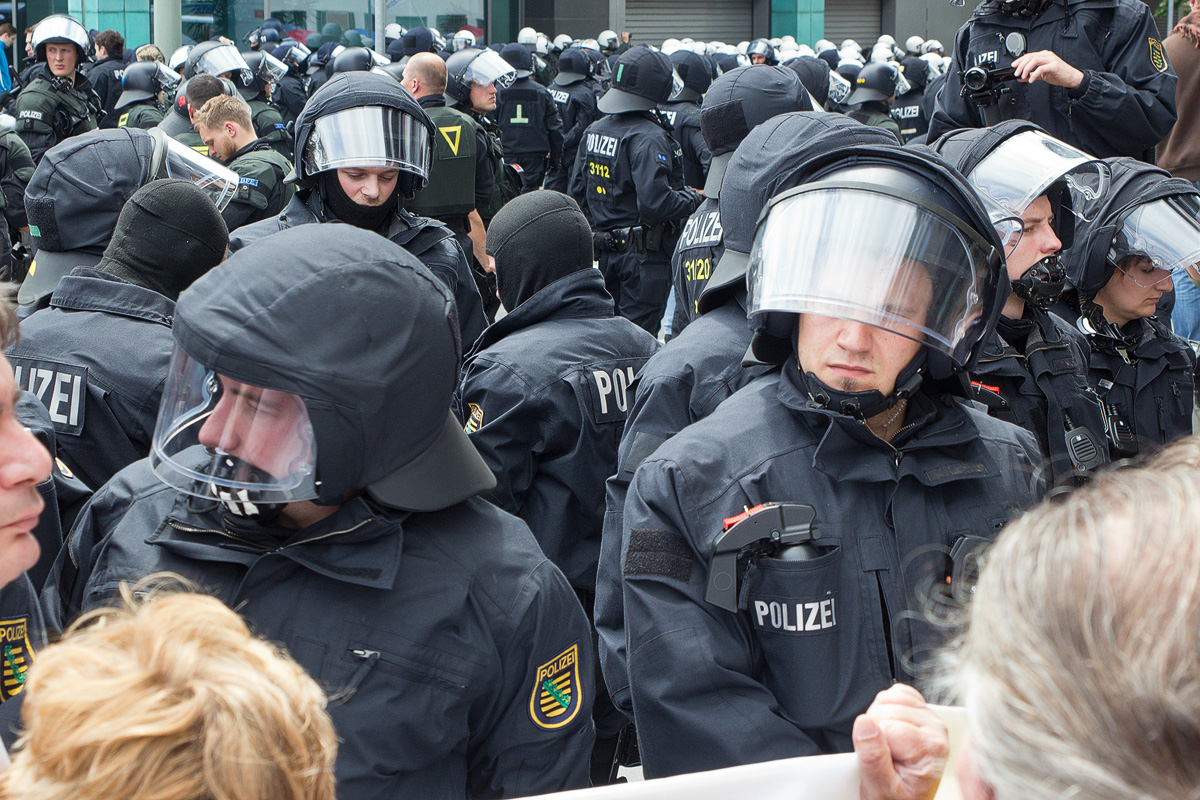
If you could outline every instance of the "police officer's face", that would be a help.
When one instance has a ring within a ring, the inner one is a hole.
[[[494,110],[497,106],[497,91],[494,83],[488,84],[486,86],[475,83],[470,83],[470,99],[472,107],[476,112],[485,113]]]
[[[1044,195],[1039,197],[1030,204],[1022,215],[1022,236],[1013,252],[1006,260],[1008,274],[1011,280],[1018,280],[1037,262],[1060,251],[1062,246],[1053,229],[1054,217],[1049,199]]]
[[[48,65],[53,75],[60,77],[70,76],[74,73],[77,59],[77,53],[75,45],[50,42],[46,46],[46,54]]]
[[[1135,319],[1151,316],[1156,312],[1156,307],[1163,294],[1174,290],[1170,271],[1155,267],[1148,258],[1136,256],[1124,259],[1119,263],[1108,283],[1096,294],[1095,302],[1103,308],[1105,318],[1114,325],[1122,326]]]
[[[4,356],[0,354],[0,586],[7,585],[36,564],[40,554],[40,547],[32,532],[44,507],[44,502],[36,486],[50,477],[52,465],[48,451],[13,414],[20,395],[14,380],[12,367]]]
[[[198,439],[201,445],[226,452],[276,478],[282,478],[293,474],[298,466],[311,460],[312,450],[306,413],[301,400],[289,393],[262,388],[239,382],[222,375],[219,379],[221,390],[217,404],[200,429]]]
[[[763,54],[754,53],[756,54],[751,54],[750,59],[752,65],[761,65],[766,63],[766,56]]]
[[[369,207],[381,205],[387,201],[395,191],[399,173],[397,169],[372,167],[337,168],[339,184],[347,196],[357,204]]]
[[[813,314],[802,314],[799,319],[797,349],[801,371],[812,373],[825,384],[843,391],[865,391],[876,390],[885,395],[892,392],[900,372],[911,363],[923,345],[899,333],[869,324]],[[925,269],[916,265],[898,274],[890,300],[882,310],[913,325],[924,325],[932,300],[932,284]],[[909,325],[893,324],[894,330],[905,330],[911,335],[917,334]]]

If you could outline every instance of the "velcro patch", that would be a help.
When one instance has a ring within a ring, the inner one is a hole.
[[[623,575],[628,576],[642,575],[664,577],[686,582],[690,576],[693,554],[687,543],[681,535],[667,530],[649,529],[631,529],[623,569]]]
[[[924,473],[929,481],[939,481],[949,478],[965,477],[988,474],[988,467],[981,463],[954,463],[931,468]]]
[[[538,667],[535,673],[529,704],[530,717],[537,727],[554,731],[567,725],[575,719],[583,703],[579,671],[579,645],[577,641],[561,653]]]
[[[35,660],[35,653],[28,636],[28,617],[22,616],[0,620],[0,644],[3,654],[3,664],[0,670],[0,703],[22,692],[25,685],[28,670]]]
[[[641,463],[655,452],[666,439],[643,431],[639,431],[635,433],[630,447],[621,463],[621,471],[631,477]]]

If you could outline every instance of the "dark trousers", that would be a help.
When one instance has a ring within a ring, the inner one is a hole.
[[[519,166],[522,172],[522,193],[527,193],[541,189],[548,165],[548,153],[535,153],[533,154],[513,154],[506,159],[511,163]]]
[[[656,336],[660,327],[670,288],[671,278],[670,255],[662,252],[639,252],[632,250],[628,252],[604,252],[600,254],[600,268],[605,279],[606,286],[616,305],[616,313]]]

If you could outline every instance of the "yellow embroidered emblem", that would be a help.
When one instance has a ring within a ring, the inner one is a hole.
[[[457,156],[460,142],[462,126],[439,127],[438,129],[447,142],[455,156]],[[451,138],[451,133],[453,133],[453,138]]]
[[[1150,50],[1150,59],[1153,67],[1160,72],[1165,72],[1169,66],[1162,44],[1157,40],[1153,38],[1148,39]]]
[[[15,617],[0,620],[0,646],[3,652],[3,665],[0,674],[0,703],[20,693],[25,686],[27,671],[36,658],[28,637],[28,617]]]
[[[564,727],[575,719],[582,705],[581,689],[579,678],[579,643],[577,642],[557,656],[537,668],[529,704],[531,718],[536,725],[544,729],[551,730]]]
[[[481,428],[483,421],[483,413],[482,408],[478,405],[470,402],[468,405],[469,414],[468,419],[464,427],[465,432],[469,434],[477,431]]]

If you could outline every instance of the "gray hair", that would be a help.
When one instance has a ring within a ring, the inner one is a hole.
[[[980,776],[994,788],[997,800],[1123,800],[1200,798],[1200,519],[1196,503],[1200,495],[1200,440],[1192,437],[1164,450],[1142,467],[1097,475],[1091,484],[1062,500],[1041,504],[1010,525],[987,554],[968,614],[968,628],[941,658],[942,680],[972,712],[970,725]]]

